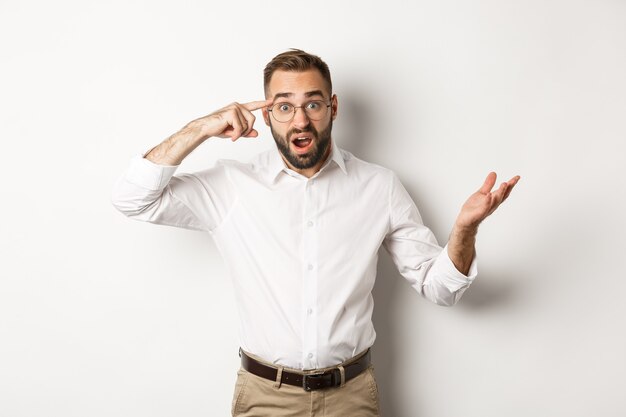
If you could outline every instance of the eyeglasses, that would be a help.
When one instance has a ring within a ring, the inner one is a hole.
[[[286,102],[275,103],[268,111],[272,113],[273,118],[278,122],[282,123],[289,122],[295,115],[296,109],[302,108],[308,118],[315,121],[323,119],[328,114],[328,109],[331,105],[319,100],[314,100],[308,102],[301,106],[294,106],[293,104]]]

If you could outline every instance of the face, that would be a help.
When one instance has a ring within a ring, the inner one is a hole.
[[[288,103],[298,107],[313,100],[320,100],[327,104],[331,104],[325,117],[320,120],[310,120],[302,108],[298,108],[292,120],[282,123],[275,120],[265,108],[263,114],[266,123],[270,128],[275,141],[279,150],[290,167],[299,172],[307,170],[315,172],[321,168],[330,151],[332,123],[337,113],[337,98],[333,94],[331,98],[325,82],[318,70],[314,69],[302,72],[296,72],[278,71],[274,72],[268,86],[267,98],[272,98],[274,103]]]

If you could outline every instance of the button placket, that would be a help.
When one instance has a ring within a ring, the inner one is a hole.
[[[305,368],[317,368],[316,356],[317,346],[317,318],[313,307],[317,305],[317,299],[318,241],[315,215],[318,211],[316,203],[317,202],[314,181],[308,180],[304,188],[304,205],[302,225],[302,256],[304,273],[303,274],[302,297],[303,337],[303,361]]]

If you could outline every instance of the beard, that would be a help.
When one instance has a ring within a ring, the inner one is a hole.
[[[319,132],[310,124],[304,129],[292,129],[287,132],[286,136],[282,136],[273,129],[273,126],[270,122],[270,129],[279,150],[288,162],[294,167],[298,169],[306,169],[311,168],[320,162],[325,155],[330,145],[332,126],[332,118],[329,124],[323,131]],[[310,132],[314,137],[313,145],[311,150],[305,154],[297,154],[291,151],[289,138],[294,134],[308,132]]]

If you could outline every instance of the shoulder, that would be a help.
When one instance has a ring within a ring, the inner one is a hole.
[[[255,177],[265,175],[270,169],[274,160],[273,150],[269,150],[263,151],[255,155],[247,161],[228,159],[218,159],[215,163],[214,169],[221,171],[227,176],[232,178],[240,176]]]
[[[362,179],[366,178],[372,180],[374,179],[382,182],[386,185],[389,185],[397,176],[392,170],[382,165],[367,161],[357,157],[350,152],[343,149],[340,149],[347,170],[349,174]]]

